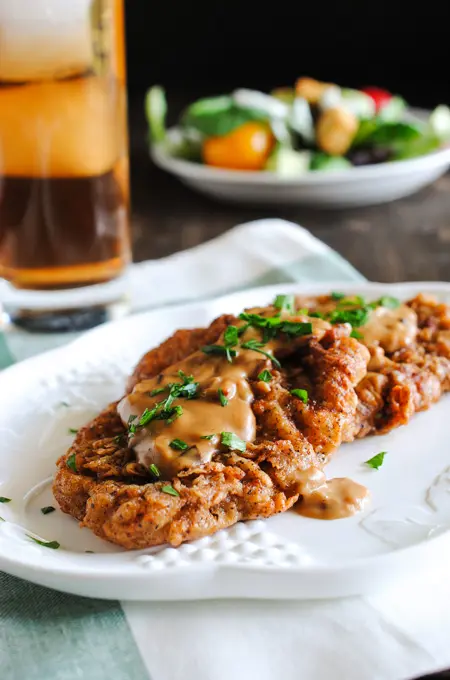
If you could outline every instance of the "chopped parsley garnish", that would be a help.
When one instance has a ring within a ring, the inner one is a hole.
[[[350,332],[350,337],[357,339],[361,339],[364,337],[362,333],[357,330],[353,329],[351,333]]]
[[[366,301],[363,297],[358,295],[356,295],[349,297],[345,297],[338,301],[338,308],[345,307],[353,307],[358,306],[362,307],[366,305]]]
[[[266,370],[261,371],[257,377],[258,377],[258,380],[268,383],[269,382],[272,380],[272,375],[269,370],[264,369]]]
[[[153,391],[153,394],[157,394],[161,390],[169,392],[166,398],[159,402],[151,409],[145,408],[136,424],[136,416],[130,416],[128,420],[128,427],[129,435],[134,435],[138,429],[148,426],[153,420],[165,420],[169,425],[183,413],[182,405],[172,406],[174,400],[179,398],[192,399],[196,397],[199,385],[199,383],[194,381],[193,376],[188,376],[182,371],[177,372],[182,381],[178,383],[168,383],[165,387]]]
[[[180,439],[177,438],[172,440],[169,444],[170,448],[174,450],[180,451],[184,451],[188,449],[189,445],[184,441]]]
[[[64,407],[68,407],[71,405],[68,402],[62,401],[61,400],[60,405]]]
[[[183,371],[181,369],[179,370],[178,371],[178,375],[185,385],[190,383],[194,382],[194,378],[193,375],[189,375],[189,376]]]
[[[10,498],[5,497],[1,496],[0,497],[0,503],[7,503],[11,502],[12,499]]]
[[[155,416],[157,412],[157,407],[156,407],[152,409],[145,408],[142,414],[139,419],[138,424],[133,426],[134,428],[139,427],[145,427]]]
[[[211,435],[204,435],[200,437],[200,439],[207,440],[212,440],[215,435],[213,434],[209,434]]]
[[[78,433],[78,429],[74,428],[69,428],[68,430],[70,434],[76,434]]]
[[[280,310],[280,312],[285,310],[293,314],[294,310],[295,300],[294,295],[290,294],[291,295],[277,295],[275,299],[274,304],[275,308]]]
[[[281,368],[281,364],[273,355],[266,351],[262,349],[265,345],[265,343],[257,341],[253,339],[241,344],[242,348],[257,352],[265,356],[272,361],[272,362],[277,368]]]
[[[73,453],[67,458],[66,464],[72,471],[77,472],[76,459],[76,455],[77,454]]]
[[[229,450],[234,451],[245,452],[246,448],[246,442],[241,439],[235,434],[231,432],[221,432],[221,444],[229,449]]]
[[[170,485],[164,485],[161,489],[161,491],[169,495],[175,496],[178,497],[180,496],[179,492]]]
[[[56,508],[52,506],[46,506],[42,508],[41,509],[41,513],[44,515],[50,514],[56,510]]]
[[[43,541],[32,536],[27,534],[28,539],[29,538],[36,543],[44,547],[52,549],[57,549],[60,547],[60,543],[56,541],[52,541],[48,542],[47,541]]]
[[[239,340],[239,334],[238,329],[235,325],[231,325],[226,328],[223,336],[225,345],[227,347],[233,347],[237,345]]]
[[[346,296],[346,294],[339,292],[331,292],[331,294],[330,296],[333,300],[338,301],[344,299]]]
[[[124,433],[120,433],[122,434],[116,435],[113,439],[113,443],[114,443],[119,445],[124,444]]]
[[[322,313],[317,311],[315,312],[309,312],[309,314],[308,315],[313,318],[325,319],[325,315]]]
[[[378,470],[382,465],[384,461],[384,458],[387,453],[388,452],[384,451],[377,454],[373,457],[365,462],[365,464],[374,469]]]
[[[149,469],[150,473],[156,478],[159,478],[161,475],[160,471],[156,464],[152,463],[151,465],[150,463]]]
[[[168,387],[168,385],[158,388],[154,389],[148,394],[152,397],[167,391]]]
[[[225,355],[230,364],[237,353],[233,348],[238,344],[239,337],[246,329],[237,328],[235,325],[229,325],[224,332],[224,345],[218,345],[216,344],[203,346],[202,350],[205,354],[216,355]]]
[[[331,312],[329,319],[332,324],[345,323],[349,323],[353,327],[359,327],[364,325],[368,321],[370,310],[368,307],[360,307],[362,308],[342,309],[336,309]]]
[[[303,322],[285,321],[280,324],[279,331],[295,337],[311,334],[312,332],[312,324],[309,322]]]
[[[0,515],[0,522],[5,522],[6,520],[2,517]]]
[[[237,352],[232,348],[221,345],[213,344],[215,345],[207,345],[203,347],[201,351],[208,355],[225,355],[228,361],[232,364],[232,359],[236,356]]]
[[[220,388],[219,387],[218,392],[219,400],[222,407],[224,407],[228,405],[228,400],[226,396],[224,394],[222,389]]]
[[[307,390],[298,388],[299,389],[295,389],[291,390],[291,394],[294,396],[298,397],[302,402],[306,404],[308,401],[308,392]]]
[[[395,309],[399,307],[401,303],[400,304],[400,300],[394,297],[388,296],[384,296],[382,297],[381,297],[379,301],[378,300],[379,305],[390,309]]]

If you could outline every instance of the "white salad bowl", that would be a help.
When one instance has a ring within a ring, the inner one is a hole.
[[[199,192],[219,200],[257,205],[305,205],[328,208],[344,208],[378,204],[395,200],[409,195],[430,184],[445,173],[450,166],[450,147],[446,147],[425,155],[414,158],[327,172],[312,171],[297,177],[284,177],[268,171],[237,171],[211,167],[171,156],[164,143],[154,145],[151,149],[151,156],[156,165],[174,175],[183,183]]]

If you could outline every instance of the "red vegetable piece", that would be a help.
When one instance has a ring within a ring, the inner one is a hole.
[[[371,97],[375,104],[376,112],[380,111],[385,106],[386,106],[392,98],[392,95],[387,91],[377,87],[368,87],[361,89],[364,93]]]

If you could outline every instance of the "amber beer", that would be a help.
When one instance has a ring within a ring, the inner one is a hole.
[[[47,290],[71,288],[109,281],[122,273],[130,259],[128,223],[128,189],[123,0],[0,0],[0,274],[17,288]]]

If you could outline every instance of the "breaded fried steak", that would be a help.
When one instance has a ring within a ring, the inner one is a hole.
[[[53,490],[60,507],[99,536],[131,550],[167,543],[174,545],[213,533],[240,520],[264,518],[289,509],[298,501],[303,514],[328,517],[348,516],[359,508],[367,496],[365,488],[352,483],[327,485],[322,470],[328,456],[344,441],[352,437],[359,403],[355,388],[365,376],[370,352],[352,336],[349,324],[335,324],[294,311],[294,296],[278,296],[273,306],[245,311],[240,317],[220,317],[206,329],[179,331],[143,358],[136,369],[124,399],[111,405],[79,432],[69,451],[59,459]]]
[[[450,308],[430,296],[420,295],[404,303],[392,297],[384,297],[370,304],[359,296],[348,296],[337,292],[330,295],[306,298],[299,296],[296,300],[297,305],[312,314],[335,323],[350,323],[354,329],[352,334],[368,347],[371,355],[367,374],[357,387],[359,403],[353,431],[350,438],[363,437],[369,434],[384,434],[396,427],[407,424],[413,413],[427,409],[450,389]]]

